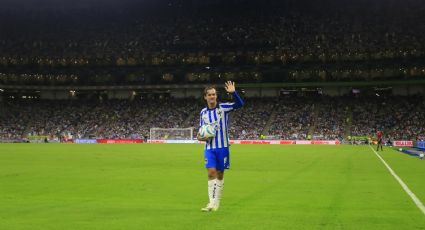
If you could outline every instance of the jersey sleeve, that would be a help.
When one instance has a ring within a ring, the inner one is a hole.
[[[203,111],[202,112],[201,110],[200,115],[199,127],[202,127],[203,123],[203,121],[202,117]]]
[[[223,111],[228,112],[229,112],[242,107],[244,104],[244,102],[237,93],[236,91],[232,93],[233,99],[234,97],[234,102],[230,103],[220,103],[220,105]]]
[[[234,104],[236,103],[220,103],[220,106],[224,112],[229,112],[233,110],[234,110]]]

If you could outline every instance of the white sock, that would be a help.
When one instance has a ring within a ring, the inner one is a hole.
[[[211,205],[214,201],[216,196],[217,189],[216,187],[217,183],[217,180],[215,179],[211,180],[208,180],[208,188],[209,202]]]
[[[215,200],[218,204],[219,203],[222,196],[222,194],[224,186],[224,179],[222,180],[217,179],[216,185],[217,189]]]

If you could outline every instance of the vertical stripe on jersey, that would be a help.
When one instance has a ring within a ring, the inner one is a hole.
[[[213,138],[208,141],[209,143],[209,149],[212,149],[214,147],[212,141],[214,138]],[[208,110],[209,121],[211,125],[212,121],[211,110]]]
[[[229,141],[228,128],[227,129],[228,125],[228,112],[225,112],[224,115],[224,121],[226,128],[226,145],[228,148],[229,144]]]
[[[219,126],[220,128],[221,142],[220,141],[221,147],[226,147],[228,146],[225,146],[224,141],[225,136],[224,135],[223,128],[224,130],[223,121],[223,115],[220,119],[220,123]]]
[[[205,112],[205,110],[202,110],[200,114],[200,127],[204,125],[203,115]],[[205,149],[207,149],[208,145],[208,141],[206,141],[205,144]]]
[[[220,137],[218,134],[218,130],[216,128],[215,135],[215,139],[214,137],[215,141],[215,146],[216,148],[220,148],[218,140]],[[218,118],[217,120],[217,112],[216,114],[217,109],[218,108],[214,109],[214,114],[213,112],[214,118],[214,122],[217,122]]]

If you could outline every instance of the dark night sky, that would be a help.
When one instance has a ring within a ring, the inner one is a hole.
[[[208,7],[213,5],[226,8],[229,6],[240,9],[249,6],[254,9],[260,9],[266,5],[273,6],[278,5],[290,8],[296,6],[301,9],[306,8],[321,8],[325,9],[330,5],[338,6],[335,8],[344,8],[348,6],[357,6],[361,8],[369,8],[370,6],[378,9],[381,7],[391,7],[396,9],[405,5],[412,5],[423,6],[425,0],[0,0],[0,9],[11,9],[15,10],[26,9],[32,10],[47,9],[101,9],[111,11],[129,9],[133,10],[157,8],[158,9],[169,8],[171,9],[176,6],[186,9],[192,6],[204,6]]]
[[[37,8],[44,7],[76,7],[99,6],[110,6],[131,5],[136,4],[140,5],[145,4],[180,4],[187,4],[188,2],[192,3],[201,4],[217,3],[218,2],[224,3],[228,2],[239,3],[243,4],[246,2],[257,2],[257,4],[266,4],[271,1],[278,2],[291,2],[305,4],[325,4],[328,2],[337,2],[341,4],[355,4],[361,2],[369,2],[372,4],[377,4],[381,3],[386,4],[393,2],[421,2],[421,0],[319,0],[282,0],[278,1],[274,0],[0,0],[0,8],[5,7],[33,7]]]

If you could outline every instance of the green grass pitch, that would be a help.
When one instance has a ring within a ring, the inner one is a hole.
[[[219,212],[203,213],[199,210],[207,203],[207,179],[203,156],[203,145],[177,144],[88,145],[54,144],[0,144],[0,230],[24,229],[39,230],[121,229],[125,230],[139,229],[303,229],[425,229],[425,216],[414,203],[368,146],[322,146],[236,145],[231,147],[231,169],[225,172],[225,184],[222,203]],[[425,162],[387,147],[381,155],[421,201],[425,202]]]

